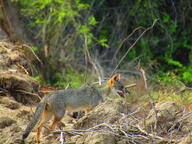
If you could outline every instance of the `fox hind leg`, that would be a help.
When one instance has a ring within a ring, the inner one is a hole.
[[[58,123],[62,118],[54,117],[52,124],[50,127],[51,130],[55,129],[55,127],[56,127]]]
[[[53,115],[54,113],[54,118],[52,123],[50,127],[51,130],[55,129],[55,128],[60,120],[62,119],[65,114],[66,110],[66,104],[62,102],[57,105],[53,105],[52,109],[54,109]]]
[[[43,125],[44,124],[49,120],[50,120],[53,114],[49,111],[48,110],[44,110],[42,114],[42,116],[38,124],[37,128],[37,132],[36,139],[38,144],[40,141],[40,135],[41,129]]]
[[[63,109],[59,109],[59,110],[55,112],[53,121],[51,126],[50,127],[51,130],[55,129],[55,128],[60,120],[62,119],[65,114],[65,110],[66,112],[65,108],[63,111]]]

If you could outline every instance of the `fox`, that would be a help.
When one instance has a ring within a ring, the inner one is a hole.
[[[127,92],[124,86],[120,81],[120,74],[116,74],[110,78],[105,84],[100,86],[96,86],[92,84],[85,84],[83,85],[79,88],[74,88],[61,90],[57,90],[51,93],[46,96],[44,96],[37,106],[35,112],[35,113],[32,119],[27,126],[23,134],[22,135],[22,140],[24,141],[28,136],[34,127],[37,125],[36,132],[36,139],[37,143],[40,143],[40,134],[42,126],[53,117],[52,125],[48,128],[51,130],[55,129],[58,123],[64,116],[66,112],[67,111],[71,111],[70,112],[82,110],[86,113],[87,113],[106,99],[106,97],[111,95],[113,93],[114,95],[114,93],[120,96],[120,97],[124,97]]]

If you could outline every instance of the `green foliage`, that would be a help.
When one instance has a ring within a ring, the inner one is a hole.
[[[125,61],[128,62],[137,57],[141,57],[141,62],[146,66],[147,66],[155,61],[159,69],[155,69],[159,78],[167,83],[174,83],[169,80],[177,77],[178,80],[190,85],[192,82],[192,69],[190,65],[192,64],[192,42],[191,38],[192,30],[190,18],[192,18],[191,13],[192,9],[188,6],[192,4],[191,0],[181,1],[168,1],[160,0],[156,1],[150,0],[122,0],[120,1],[78,0],[12,0],[20,3],[22,14],[32,20],[28,24],[31,29],[35,29],[37,31],[34,35],[39,35],[38,40],[41,45],[32,48],[35,52],[39,51],[42,55],[46,53],[44,48],[45,44],[50,50],[48,54],[48,60],[51,65],[62,64],[69,61],[65,59],[74,59],[82,60],[82,57],[75,57],[76,52],[77,53],[83,52],[83,48],[86,44],[92,56],[97,48],[104,56],[103,52],[109,52],[110,56],[105,55],[108,62],[111,56],[132,31],[136,28],[140,26],[146,28],[151,26],[154,20],[158,19],[158,21],[152,29],[144,34],[144,35],[128,54]],[[123,43],[117,56],[117,60],[121,58],[121,57],[145,29],[141,28],[135,32],[132,36]],[[62,50],[69,55],[67,58],[59,55]],[[65,79],[59,74],[55,74],[55,76],[58,80]],[[68,75],[71,79],[71,75]]]
[[[42,84],[44,83],[44,82],[41,77],[42,76],[38,75],[34,77],[35,80]]]
[[[162,18],[162,22],[165,23],[169,23],[171,20],[170,15],[168,13],[164,13],[163,17]]]
[[[79,33],[84,34],[88,33],[90,30],[88,26],[89,25],[82,25],[81,24]]]
[[[162,71],[157,73],[157,79],[165,83],[168,87],[180,85],[182,81],[185,85],[192,86],[191,84],[192,82],[192,66],[185,67],[181,65],[181,64],[176,61],[171,61],[171,65],[173,65],[178,67],[180,67],[176,69],[171,71],[165,72]]]
[[[178,25],[174,23],[175,24],[171,24],[168,28],[169,33],[175,33],[177,29]]]
[[[192,66],[187,66],[189,67],[185,67],[181,70],[180,74],[181,72],[180,76],[184,82],[185,83],[189,85],[190,86],[191,86],[192,80]]]
[[[32,46],[31,49],[35,52],[39,51],[38,50],[38,47],[34,46]]]
[[[31,49],[41,56],[41,60],[45,62],[44,64],[46,68],[49,68],[49,70],[45,69],[42,74],[45,80],[49,83],[54,83],[55,79],[58,80],[55,86],[65,86],[67,81],[72,78],[68,71],[66,73],[68,78],[63,78],[62,74],[58,72],[54,72],[56,68],[54,67],[61,65],[66,65],[66,63],[72,61],[72,58],[76,53],[83,52],[83,48],[86,44],[89,49],[96,41],[98,45],[107,47],[107,39],[97,39],[93,34],[92,30],[98,23],[96,19],[92,13],[86,13],[89,11],[91,3],[80,0],[73,0],[75,1],[67,0],[11,0],[19,3],[21,8],[20,12],[23,16],[28,18],[29,22],[28,25],[29,29],[34,29],[36,32],[32,35],[38,36],[37,40],[40,45],[31,47],[33,48]],[[81,85],[80,80],[76,79],[76,77],[82,77],[81,74],[77,74],[72,76],[77,81],[76,84],[71,84],[75,87]],[[65,53],[69,53],[70,54],[66,57]],[[66,47],[64,51],[63,47]],[[52,76],[54,73],[54,79]]]
[[[191,92],[187,91],[185,91],[181,93],[176,93],[174,92],[170,93],[166,93],[163,95],[161,95],[161,99],[170,100],[172,100],[180,104],[189,105],[190,105],[192,101],[191,96]]]
[[[168,73],[162,72],[158,72],[157,75],[157,79],[161,81],[161,83],[162,81],[164,85],[165,83],[167,87],[173,87],[171,86],[175,85],[173,86],[180,85],[180,81],[179,83],[180,78],[176,75],[175,74],[174,72],[166,72]]]
[[[101,46],[105,47],[109,47],[109,45],[107,43],[108,40],[105,38],[101,38],[103,39],[99,39],[98,42]]]
[[[152,97],[154,100],[159,98],[158,92],[153,92],[152,95]]]
[[[65,75],[64,73],[64,75],[59,72],[56,72],[53,76],[56,82],[53,84],[49,83],[55,87],[59,87],[63,88],[67,87],[68,83],[72,88],[77,88],[81,86],[85,83],[85,73],[79,73],[77,72],[73,69],[68,69],[66,73]],[[33,78],[38,81],[38,82],[42,84],[46,84],[47,85],[48,83],[44,81],[40,75],[38,75]],[[86,80],[86,82],[91,81],[91,76],[89,76]]]
[[[172,59],[167,59],[167,63],[170,65],[176,66],[182,68],[183,66],[180,62]]]
[[[31,19],[30,23],[27,24],[31,27],[29,28],[34,28],[39,30],[41,32],[37,34],[40,36],[42,44],[48,46],[51,50],[48,54],[54,58],[54,54],[55,48],[59,45],[57,44],[61,45],[66,42],[64,37],[68,38],[68,34],[64,36],[62,35],[62,31],[67,27],[71,29],[72,35],[76,37],[82,35],[88,39],[88,43],[91,44],[93,40],[92,40],[94,37],[91,31],[93,27],[98,23],[93,15],[89,15],[85,16],[84,13],[86,11],[90,8],[90,5],[80,0],[76,0],[72,1],[64,0],[31,0],[25,1],[27,0],[12,0],[18,2],[19,2],[22,7],[21,10],[21,14]],[[74,42],[73,44],[69,45],[69,47],[73,47]],[[44,53],[44,49],[38,51],[41,51]],[[83,16],[84,18],[81,17]]]
[[[60,87],[65,88],[69,83],[72,88],[77,88],[81,86],[85,83],[85,73],[80,73],[75,71],[74,69],[70,68],[68,69],[67,69],[66,73],[63,75],[60,73],[59,72],[55,73],[54,78],[55,76],[56,82],[55,84],[54,82],[54,86],[56,87]],[[87,82],[91,80],[92,76],[89,75],[88,79],[86,79],[86,83]]]
[[[192,102],[191,96],[191,92],[187,92],[187,91],[182,94],[182,99],[184,104],[191,104]]]
[[[132,59],[136,57],[137,56],[136,51],[137,50],[133,49],[129,52],[128,57],[130,59]]]
[[[88,20],[88,24],[94,26],[98,23],[97,22],[94,16],[90,16]]]
[[[159,19],[157,23],[151,32],[146,33],[142,39],[138,42],[136,47],[130,51],[127,58],[130,60],[141,55],[143,56],[142,61],[144,65],[150,63],[155,60],[155,64],[161,65],[160,66],[157,74],[160,79],[168,84],[175,83],[169,79],[175,79],[176,76],[178,80],[190,85],[191,85],[192,81],[191,75],[192,77],[191,64],[191,54],[185,54],[192,50],[191,40],[190,36],[192,33],[192,29],[189,25],[192,23],[188,21],[190,24],[185,24],[186,19],[186,15],[182,15],[181,6],[189,10],[186,11],[191,11],[191,9],[186,7],[186,3],[179,2],[181,7],[178,4],[175,8],[181,15],[185,20],[181,21],[176,17],[175,13],[170,11],[170,7],[166,7],[167,2],[162,0],[158,1],[137,0],[133,2],[129,1],[129,2],[133,7],[129,11],[127,15],[127,19],[132,19],[130,21],[131,25],[129,25],[133,30],[135,27],[140,26],[148,27],[155,19]],[[173,1],[171,4],[175,4]],[[186,14],[191,17],[188,13]],[[184,29],[184,24],[186,26]]]
[[[192,73],[188,71],[186,73],[185,71],[182,75],[183,80],[185,80],[187,82],[192,82]]]

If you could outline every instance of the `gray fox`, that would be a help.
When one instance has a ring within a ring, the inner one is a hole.
[[[113,93],[116,92],[119,96],[124,97],[127,91],[125,89],[123,85],[120,81],[120,74],[117,74],[110,78],[105,85],[97,86],[89,84],[85,84],[79,88],[70,89],[62,90],[58,90],[49,94],[49,95],[44,97],[38,105],[35,112],[33,119],[30,121],[25,130],[22,136],[22,140],[26,139],[31,131],[35,126],[37,123],[37,132],[36,139],[39,144],[40,140],[40,131],[44,123],[48,121],[53,115],[54,117],[51,127],[50,125],[50,129],[54,129],[57,124],[63,117],[66,111],[70,111],[85,110],[85,112],[87,112],[104,100],[106,96],[108,96]]]

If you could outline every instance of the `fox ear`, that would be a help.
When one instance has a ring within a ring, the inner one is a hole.
[[[114,86],[116,81],[120,80],[120,74],[117,74],[115,75],[111,78],[108,80],[107,85],[110,86]]]
[[[120,79],[120,74],[117,74],[112,77],[115,81],[121,80]]]

